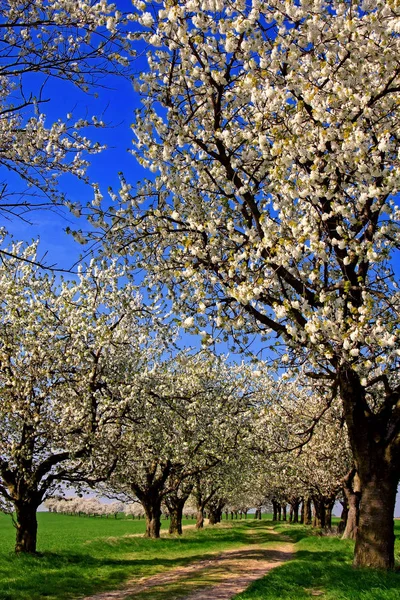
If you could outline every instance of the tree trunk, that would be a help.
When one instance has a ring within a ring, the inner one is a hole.
[[[317,528],[325,528],[325,508],[323,498],[319,497],[313,497],[314,511],[314,519],[313,526]]]
[[[214,525],[218,523],[217,517],[213,511],[211,511],[209,515],[209,523],[210,525]]]
[[[359,512],[360,496],[353,493],[349,499],[348,502],[347,517],[345,527],[343,533],[342,539],[356,539],[357,535],[358,526],[359,520]]]
[[[325,517],[325,527],[331,529],[332,525],[332,512],[334,504],[334,500],[328,499],[326,499],[324,503]]]
[[[287,521],[287,507],[286,502],[284,505],[283,503],[282,510],[282,515],[283,521]]]
[[[36,504],[21,501],[15,503],[16,517],[16,538],[15,553],[36,553],[37,537],[37,518],[36,514],[37,508]]]
[[[345,527],[343,533],[342,539],[356,539],[359,520],[359,511],[361,496],[361,489],[359,477],[355,469],[352,469],[348,475],[344,480],[344,485],[343,490],[346,501],[347,515]]]
[[[180,496],[174,491],[165,497],[165,502],[169,512],[170,518],[169,533],[181,535],[182,533],[182,525],[183,511],[185,503],[190,493],[184,493]]]
[[[298,523],[299,521],[299,507],[300,501],[297,499],[293,501],[293,523]]]
[[[156,497],[146,502],[143,498],[141,501],[144,507],[146,518],[146,528],[145,537],[152,538],[160,538],[161,518],[161,498]]]
[[[169,534],[175,534],[182,535],[182,523],[183,511],[183,507],[179,506],[175,506],[170,513],[170,517]]]
[[[199,507],[197,508],[196,519],[196,529],[200,529],[204,527],[204,509],[203,507]]]
[[[360,479],[361,491],[360,512],[353,565],[357,567],[369,567],[383,569],[394,569],[394,523],[393,519],[396,494],[400,473],[400,463],[398,431],[398,415],[394,408],[398,402],[397,392],[391,390],[388,381],[383,395],[384,403],[381,409],[376,412],[372,411],[367,401],[365,389],[361,384],[359,375],[349,365],[345,365],[339,371],[340,394],[343,402],[344,413],[356,467]]]
[[[397,480],[391,480],[381,471],[380,477],[374,476],[369,482],[361,480],[362,492],[360,506],[359,523],[357,531],[354,559],[354,566],[361,567],[369,567],[381,569],[394,569],[394,523],[393,519],[397,488]]]
[[[305,502],[304,522],[304,524],[309,525],[313,524],[312,523],[312,508],[311,499],[307,498]]]
[[[343,534],[345,530],[347,525],[349,509],[348,504],[346,497],[345,498],[342,502],[341,500],[342,510],[340,520],[340,521],[338,525],[338,534]]]
[[[209,525],[213,525],[217,524],[221,522],[222,513],[222,509],[218,507],[214,508],[213,506],[213,508],[209,510]],[[236,519],[237,517],[237,512],[236,514]]]

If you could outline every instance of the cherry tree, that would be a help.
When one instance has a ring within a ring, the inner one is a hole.
[[[339,391],[362,490],[361,512],[353,564],[391,569],[394,564],[393,514],[400,469],[399,341],[398,336],[399,294],[391,260],[399,239],[399,211],[394,199],[399,190],[399,158],[400,28],[397,7],[383,0],[357,2],[320,0],[289,3],[282,0],[260,1],[180,0],[160,6],[138,3],[136,8],[148,27],[142,37],[149,44],[148,69],[136,83],[143,96],[143,109],[138,111],[133,128],[136,135],[134,151],[140,162],[155,174],[128,199],[121,198],[116,218],[99,210],[94,218],[111,252],[122,249],[150,271],[149,282],[167,286],[186,325],[203,329],[206,318],[235,339],[255,335],[275,347],[286,361],[307,361],[309,374]]]
[[[123,270],[114,262],[93,263],[80,273],[76,280],[57,282],[54,277],[44,274],[36,266],[36,245],[17,244],[8,249],[9,258],[0,263],[0,385],[2,402],[0,408],[0,495],[15,508],[16,552],[35,552],[37,536],[36,510],[42,501],[57,490],[59,482],[95,482],[105,478],[115,465],[115,457],[110,448],[110,441],[118,435],[120,427],[115,420],[114,406],[120,404],[124,375],[121,359],[128,351],[132,356],[130,368],[142,369],[157,352],[154,330],[156,315],[149,321],[144,314],[142,302],[132,285],[120,286]]]
[[[180,468],[175,473],[171,473],[168,483],[168,491],[164,497],[164,502],[170,518],[169,533],[174,534],[182,535],[183,531],[182,527],[182,523],[184,507],[194,487],[194,477],[190,476],[184,477],[185,471]]]
[[[312,499],[314,506],[315,521],[314,525],[323,528],[332,526],[332,510],[337,497],[343,486],[343,480],[352,465],[353,457],[349,447],[347,431],[338,425],[340,418],[340,411],[330,411],[321,418],[309,443],[304,446],[298,456],[296,452],[292,453],[292,461],[286,471],[288,479],[293,478],[300,489],[299,497]]]
[[[132,502],[124,505],[124,512],[126,516],[127,516],[131,515],[133,519],[136,517],[140,518],[145,517],[145,512],[142,505],[138,502]]]
[[[174,526],[170,532],[182,533],[181,525],[183,506],[191,491],[197,475],[210,469],[225,460],[235,449],[241,434],[241,430],[245,431],[247,419],[247,404],[252,393],[248,386],[251,376],[251,368],[246,365],[229,365],[224,358],[205,351],[192,355],[187,350],[169,359],[161,359],[150,368],[131,379],[129,367],[126,372],[127,383],[120,439],[117,448],[118,463],[110,482],[110,487],[125,493],[128,497],[133,494],[143,505],[147,521],[146,536],[155,538],[160,536],[162,502],[166,502],[173,519]]]
[[[333,397],[330,390],[323,385],[311,385],[307,378],[300,376],[290,378],[287,372],[279,379],[273,379],[264,372],[259,379],[260,409],[254,421],[253,450],[262,457],[260,471],[265,481],[264,491],[272,501],[282,505],[290,504],[289,520],[299,521],[299,505],[303,502],[303,516],[306,522],[310,521],[309,507],[312,499],[314,505],[315,525],[319,527],[330,527],[332,510],[335,500],[344,486],[345,479],[354,465],[347,429],[343,419],[343,409],[339,398]],[[350,520],[354,516],[351,510]]]
[[[122,507],[121,503],[116,502],[115,505],[102,503],[98,498],[68,497],[57,497],[53,496],[47,498],[44,503],[45,507],[51,512],[62,514],[76,515],[81,516],[81,514],[89,516],[91,515],[96,516],[108,515],[110,514],[114,515],[119,512]]]

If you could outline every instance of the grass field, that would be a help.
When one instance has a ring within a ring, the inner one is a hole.
[[[39,513],[38,556],[14,556],[13,549],[15,532],[9,516],[0,514],[0,600],[64,600],[81,597],[97,591],[114,589],[123,585],[127,580],[150,575],[201,559],[210,552],[215,552],[249,543],[249,535],[244,527],[228,529],[206,529],[200,532],[186,531],[182,538],[164,538],[157,540],[150,540],[139,537],[128,537],[145,531],[144,520],[92,518],[43,513]],[[272,536],[265,532],[260,532],[259,541],[268,542]],[[183,523],[192,525],[195,521],[187,521]],[[163,520],[163,528],[169,525]]]
[[[269,521],[256,522],[252,519],[234,522],[231,528],[208,528],[200,532],[185,530],[183,538],[163,538],[159,540],[149,540],[133,535],[144,532],[144,521],[121,519],[103,519],[39,513],[39,556],[15,556],[13,552],[14,530],[9,517],[0,514],[0,600],[71,600],[99,591],[119,588],[128,580],[150,575],[202,559],[208,554],[252,543],[275,543],[280,536],[272,536],[264,526]],[[326,600],[398,600],[400,596],[400,573],[384,573],[356,570],[351,567],[352,543],[331,537],[320,537],[313,535],[310,529],[294,525],[277,525],[276,529],[297,543],[295,559],[272,571],[268,576],[252,585],[246,592],[237,596],[235,600],[300,600],[317,596]],[[167,587],[156,600],[170,600],[180,597]],[[397,557],[400,561],[400,523],[397,521]]]

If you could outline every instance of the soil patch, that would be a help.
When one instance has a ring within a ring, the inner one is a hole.
[[[139,595],[144,598],[160,597],[165,591],[165,598],[179,598],[183,600],[229,600],[235,595],[243,591],[254,581],[262,577],[272,569],[293,557],[295,547],[291,542],[278,545],[274,543],[274,547],[270,549],[257,545],[229,550],[212,557],[191,564],[184,567],[177,567],[167,572],[162,573],[130,583],[122,589],[109,592],[104,592],[87,597],[83,600],[123,600],[129,598],[133,600]],[[167,592],[171,587],[171,593]]]

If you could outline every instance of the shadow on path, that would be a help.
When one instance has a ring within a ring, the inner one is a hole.
[[[264,576],[267,572],[293,557],[293,544],[287,542],[283,544],[279,541],[279,536],[272,536],[274,544],[278,542],[279,546],[269,549],[255,544],[242,548],[230,550],[214,555],[210,555],[188,565],[175,568],[169,571],[152,576],[128,585],[123,589],[96,594],[85,598],[85,600],[123,600],[129,598],[140,600],[173,600],[177,599],[194,600],[228,600],[245,589],[255,580]]]

